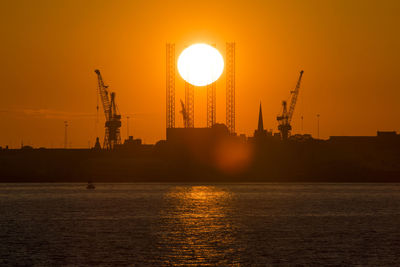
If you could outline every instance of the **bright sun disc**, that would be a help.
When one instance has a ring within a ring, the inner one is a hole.
[[[210,84],[214,82],[219,78],[223,71],[224,65],[223,57],[216,48],[206,44],[194,44],[185,49],[180,55],[178,59],[178,71],[182,78],[187,82],[193,85],[198,86],[205,86]]]

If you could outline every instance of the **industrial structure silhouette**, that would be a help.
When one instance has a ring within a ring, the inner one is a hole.
[[[68,122],[65,122],[65,145],[63,149],[35,148],[21,145],[21,149],[0,148],[0,182],[34,182],[38,181],[55,182],[98,181],[109,182],[225,182],[364,182],[400,182],[400,136],[395,132],[378,132],[376,136],[333,136],[326,140],[315,139],[309,134],[293,134],[291,122],[299,95],[303,71],[301,71],[295,88],[290,91],[291,101],[282,103],[282,112],[277,118],[279,132],[265,131],[261,103],[258,112],[258,123],[253,136],[236,135],[235,127],[235,43],[226,43],[226,124],[216,123],[216,82],[207,86],[207,127],[201,128],[195,127],[194,109],[194,86],[185,82],[185,100],[180,102],[183,127],[176,127],[175,115],[175,81],[176,69],[175,44],[167,43],[166,48],[166,138],[153,145],[143,145],[141,139],[134,139],[131,135],[122,144],[120,135],[121,117],[116,104],[116,93],[110,91],[105,83],[99,70],[95,70],[98,80],[98,95],[101,100],[106,120],[104,141],[102,146],[98,137],[93,149],[67,149],[67,132]]]
[[[226,124],[231,134],[235,133],[235,42],[228,42],[226,45]],[[175,44],[171,43],[167,43],[166,46],[166,129],[175,128],[175,97],[176,59]],[[185,102],[181,102],[182,109],[181,112],[185,128],[195,128],[194,107],[194,86],[185,81]],[[207,127],[210,128],[216,123],[216,82],[207,85]]]
[[[98,77],[98,92],[100,96],[102,103],[106,121],[105,124],[104,148],[111,150],[115,148],[115,146],[121,144],[120,130],[121,124],[121,115],[119,114],[115,100],[116,94],[115,92],[108,92],[108,86],[104,84],[100,71],[96,69],[95,72]],[[97,109],[99,108],[97,104]]]

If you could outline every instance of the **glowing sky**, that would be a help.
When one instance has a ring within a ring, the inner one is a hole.
[[[0,77],[1,97],[0,121],[2,126],[0,133],[0,145],[19,146],[21,141],[36,146],[63,147],[64,135],[64,120],[68,120],[70,141],[74,147],[87,147],[89,140],[93,144],[97,133],[102,138],[104,130],[104,116],[101,112],[96,132],[96,76],[92,70],[99,68],[106,83],[117,93],[117,103],[123,116],[122,139],[126,138],[126,114],[130,116],[130,133],[150,144],[165,137],[165,42],[176,42],[177,55],[186,47],[197,42],[215,44],[224,56],[226,41],[236,41],[236,127],[238,133],[252,134],[257,125],[258,105],[262,100],[265,128],[277,130],[276,115],[281,111],[281,101],[289,97],[289,91],[295,86],[300,69],[305,71],[298,104],[293,120],[294,133],[301,131],[300,115],[304,115],[304,132],[317,135],[316,113],[321,114],[321,137],[327,138],[331,135],[374,135],[377,130],[400,130],[400,89],[399,85],[400,39],[400,1],[335,0],[284,1],[252,0],[157,1],[145,0],[141,1],[25,0],[3,0],[0,17],[1,51]],[[195,126],[206,126],[206,90],[196,92]],[[217,84],[217,122],[225,122],[225,77],[224,72]],[[177,101],[176,125],[183,125],[178,105],[180,98],[184,99],[184,84],[177,74]]]

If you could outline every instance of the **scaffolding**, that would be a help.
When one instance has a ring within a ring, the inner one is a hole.
[[[226,45],[226,124],[231,134],[235,134],[235,42],[227,42]]]
[[[176,68],[175,53],[175,44],[171,43],[167,43],[166,46],[166,103],[166,128],[175,128],[175,72]]]
[[[207,127],[210,128],[216,123],[216,81],[211,84],[207,85]],[[211,45],[215,48],[216,48],[216,44]]]
[[[213,82],[213,83],[207,86],[207,127],[211,128],[216,122],[216,82]]]
[[[188,128],[194,128],[194,86],[189,83],[185,81],[185,106],[187,119],[187,123],[184,125]]]

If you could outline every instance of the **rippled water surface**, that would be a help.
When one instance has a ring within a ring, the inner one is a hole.
[[[323,264],[346,265],[352,264],[369,265],[400,265],[400,185],[380,184],[216,184],[212,185],[188,184],[97,184],[95,190],[86,190],[86,184],[0,184],[0,265],[72,265],[77,266],[92,265],[186,265],[297,265]]]

